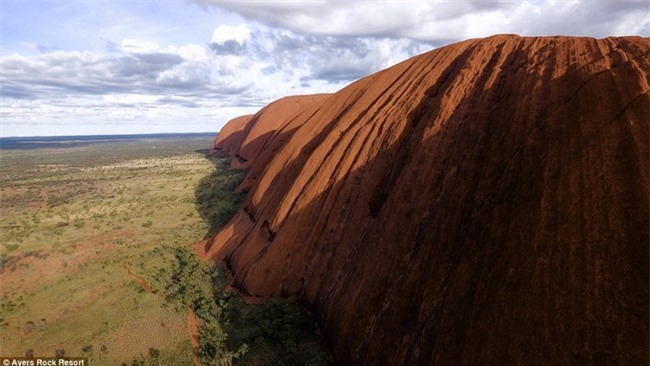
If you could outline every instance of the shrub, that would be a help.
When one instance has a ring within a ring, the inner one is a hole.
[[[151,347],[148,352],[149,352],[150,357],[156,359],[159,357],[160,353],[160,351],[158,349]]]
[[[19,246],[18,244],[4,244],[5,249],[9,252],[15,251]]]
[[[83,354],[86,356],[92,355],[93,351],[93,346],[91,345],[85,345],[82,349]]]
[[[168,301],[176,304],[177,309],[181,311],[188,306],[192,308],[199,319],[199,346],[198,355],[203,365],[242,364],[283,365],[326,365],[331,363],[329,354],[325,350],[324,343],[318,339],[316,325],[305,312],[297,306],[290,304],[284,299],[274,298],[262,305],[247,305],[236,295],[224,292],[226,282],[225,275],[214,264],[201,262],[190,249],[182,247],[178,248],[162,247],[172,253],[175,259],[170,270],[160,269],[154,281],[163,282],[157,285],[165,288],[165,296]]]

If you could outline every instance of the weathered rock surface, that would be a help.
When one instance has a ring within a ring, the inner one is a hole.
[[[247,133],[251,127],[251,122],[254,115],[245,115],[243,116],[237,117],[231,120],[221,129],[214,142],[212,148],[212,152],[222,152],[230,154],[234,157],[238,153]]]
[[[273,149],[241,146],[239,153],[255,150],[258,156],[250,167],[256,178],[238,215],[218,234],[196,250],[226,266],[234,273],[233,285],[251,296],[278,295],[295,298],[317,314],[339,364],[396,365],[453,365],[648,364],[648,216],[650,69],[649,39],[636,37],[590,38],[554,37],[525,38],[506,35],[466,41],[437,49],[360,80],[318,103],[307,113],[292,114],[292,133],[282,136],[277,128],[254,120],[249,129],[261,128],[254,136],[263,136],[275,130],[264,143]]]
[[[296,116],[312,105],[321,102],[327,98],[329,94],[311,95],[290,96],[278,100],[271,103],[255,114],[236,118],[228,122],[217,137],[213,145],[213,150],[220,150],[231,153],[231,167],[237,169],[247,169],[251,167],[252,163],[266,147],[269,140],[276,132],[283,136],[276,136],[276,140],[284,141],[298,126],[291,125]],[[264,165],[269,161],[265,159],[273,155],[273,150],[262,155],[265,160],[258,165]]]

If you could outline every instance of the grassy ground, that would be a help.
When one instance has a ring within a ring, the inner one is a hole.
[[[226,160],[209,158],[196,150],[211,143],[197,138],[114,142],[63,148],[0,150],[0,307],[0,356],[53,356],[59,354],[90,357],[93,365],[187,365],[193,363],[195,353],[191,341],[191,330],[199,335],[197,358],[203,365],[326,365],[331,362],[314,322],[304,310],[275,298],[264,305],[247,305],[238,296],[225,292],[225,276],[214,264],[199,261],[190,246],[214,233],[232,217],[244,197],[232,192],[243,178],[244,172],[228,170]],[[189,309],[198,317],[198,329],[189,329],[188,314]]]
[[[193,150],[209,145],[209,141],[158,141],[109,143],[69,148],[0,151],[0,244],[0,354],[22,356],[32,349],[35,355],[53,356],[60,349],[70,356],[88,355],[98,364],[112,365],[150,357],[150,348],[163,364],[185,365],[193,354],[187,328],[187,313],[165,306],[163,297],[148,294],[129,277],[121,265],[160,245],[188,246],[203,238],[210,228],[196,210],[195,189],[199,182],[215,170],[215,164]]]

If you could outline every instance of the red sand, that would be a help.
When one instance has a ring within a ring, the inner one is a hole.
[[[122,262],[122,267],[126,270],[127,274],[127,275],[140,284],[143,289],[149,294],[153,294],[153,292],[148,282],[143,278],[139,276],[132,272],[126,260]]]
[[[198,319],[192,308],[188,306],[187,308],[188,312],[188,329],[190,336],[191,343],[194,350],[194,354],[193,361],[195,366],[202,366],[198,358],[197,354],[200,346],[199,339],[199,326]]]

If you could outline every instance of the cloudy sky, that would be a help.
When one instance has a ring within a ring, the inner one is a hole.
[[[285,95],[336,91],[350,82],[420,53],[463,39],[502,33],[515,33],[523,35],[581,35],[599,37],[611,35],[650,35],[650,3],[646,0],[537,0],[485,1],[481,0],[437,1],[330,1],[108,0],[0,0],[0,136],[14,136],[218,131],[226,121],[238,115],[255,112],[266,103]]]

